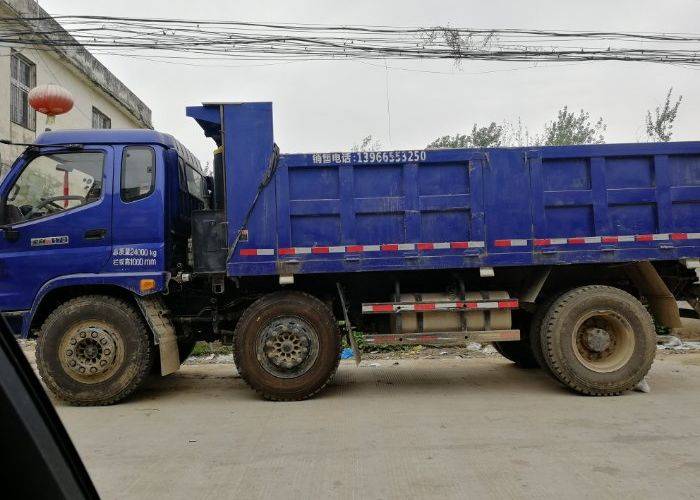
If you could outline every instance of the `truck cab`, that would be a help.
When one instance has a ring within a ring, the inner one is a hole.
[[[207,183],[197,159],[172,136],[149,130],[68,130],[43,133],[17,160],[0,185],[0,308],[16,331],[24,336],[40,326],[50,312],[50,304],[84,293],[108,293],[112,296],[144,296],[165,290],[169,276],[183,270],[187,264],[187,244],[190,234],[190,216],[193,211],[206,208],[208,198]]]

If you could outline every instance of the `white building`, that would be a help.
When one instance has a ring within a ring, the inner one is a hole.
[[[0,21],[0,137],[15,142],[31,143],[45,128],[45,116],[34,112],[29,106],[27,96],[30,89],[37,85],[52,83],[68,89],[73,96],[75,104],[69,113],[57,117],[53,129],[80,128],[151,128],[151,110],[83,47],[57,47],[50,42],[54,39],[70,37],[54,19],[40,20],[30,20],[25,18],[50,17],[34,0],[0,0],[0,18],[24,18],[20,23],[30,34],[39,31],[52,35],[35,34],[38,39],[48,43],[43,49],[26,48],[8,41],[8,33],[16,33],[19,25],[14,22]],[[24,148],[19,147],[0,145],[0,178]]]

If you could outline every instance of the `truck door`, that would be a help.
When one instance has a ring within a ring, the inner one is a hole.
[[[145,276],[149,273],[164,271],[165,255],[165,208],[163,187],[165,176],[165,172],[162,147],[155,145],[130,145],[121,147],[115,147],[116,165],[114,177],[114,197],[112,201],[113,217],[113,252],[107,268],[108,272],[138,274]]]
[[[111,255],[111,202],[113,165],[113,152],[110,146],[90,146],[77,150],[63,150],[56,148],[51,151],[31,154],[20,171],[10,173],[0,189],[0,202],[4,207],[4,218],[0,232],[0,310],[29,310],[37,293],[48,281],[62,276],[99,273]]]

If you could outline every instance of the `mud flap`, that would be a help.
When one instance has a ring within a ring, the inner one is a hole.
[[[137,301],[142,312],[154,336],[154,342],[159,348],[161,368],[161,375],[165,376],[178,370],[180,366],[178,343],[174,328],[171,321],[167,316],[167,309],[160,296],[155,295],[144,297],[137,297]]]

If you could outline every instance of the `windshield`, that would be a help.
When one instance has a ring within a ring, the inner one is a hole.
[[[17,222],[46,216],[72,209],[99,200],[101,194],[104,165],[104,152],[72,152],[41,155],[32,159],[10,189],[7,201],[8,222]]]

